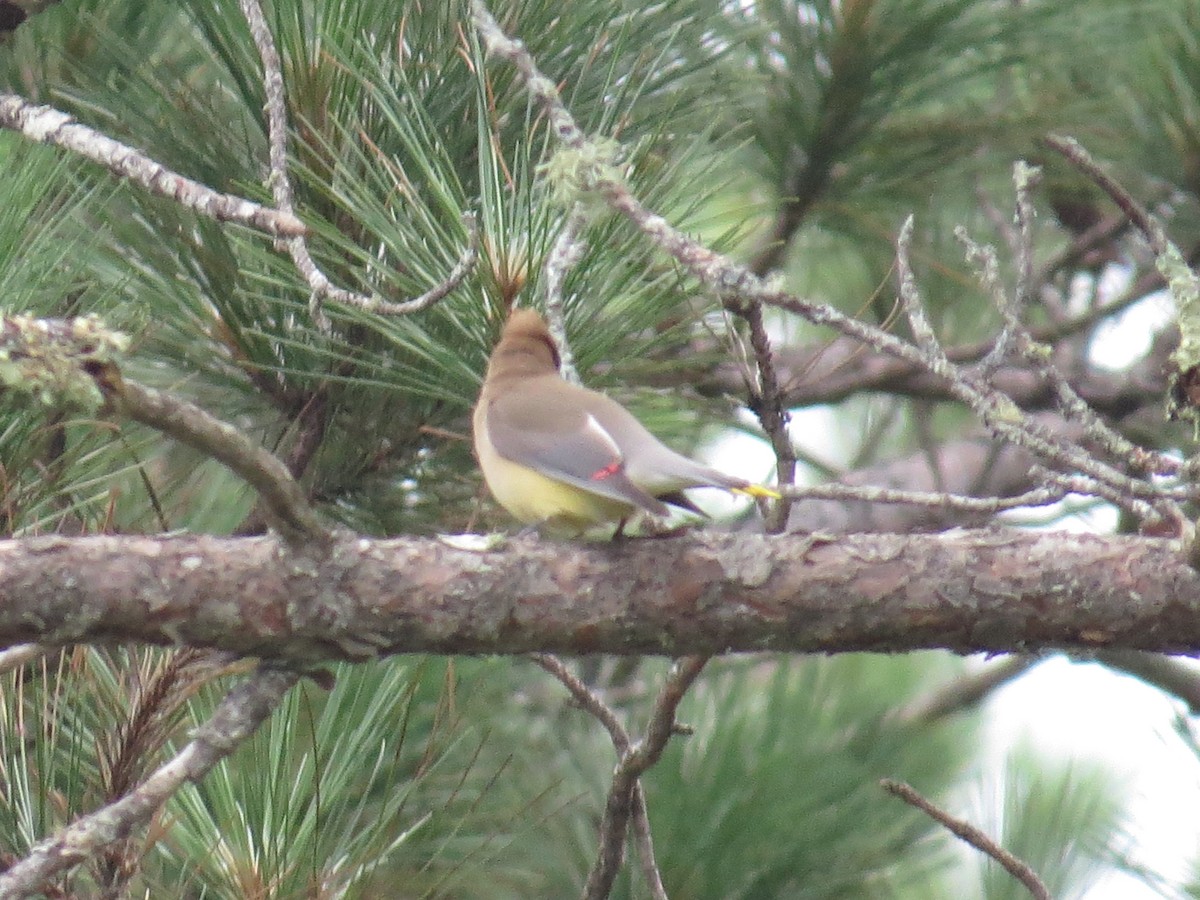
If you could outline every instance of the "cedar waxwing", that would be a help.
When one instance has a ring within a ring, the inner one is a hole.
[[[559,354],[545,321],[534,311],[522,309],[512,312],[493,351],[473,418],[474,445],[487,485],[498,502],[521,522],[578,534],[593,526],[614,522],[621,524],[639,509],[660,516],[668,514],[667,503],[696,510],[681,492],[685,488],[712,486],[752,496],[779,497],[776,492],[724,474],[670,450],[619,404],[602,394],[564,381],[559,373]]]

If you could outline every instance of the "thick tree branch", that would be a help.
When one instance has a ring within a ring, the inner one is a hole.
[[[980,530],[932,535],[763,536],[707,534],[589,546],[520,538],[493,552],[463,551],[438,540],[337,538],[323,551],[297,555],[273,538],[35,538],[0,543],[0,644],[129,641],[206,647],[306,663],[407,652],[689,654],[767,650],[807,652],[944,648],[963,653],[1023,651],[1033,647],[1117,648],[1200,654],[1200,575],[1185,563],[1176,544],[1166,539]]]

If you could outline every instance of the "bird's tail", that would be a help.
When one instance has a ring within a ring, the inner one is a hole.
[[[753,484],[747,484],[743,486],[734,487],[730,489],[733,493],[759,498],[782,499],[782,495],[778,492],[770,488],[764,486]]]

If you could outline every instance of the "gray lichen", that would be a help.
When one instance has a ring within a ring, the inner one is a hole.
[[[97,371],[115,362],[128,347],[129,339],[125,334],[109,329],[98,316],[89,315],[68,319],[41,319],[24,314],[0,317],[0,389],[19,391],[46,405],[62,405],[90,410],[99,409],[105,400],[95,377]]]

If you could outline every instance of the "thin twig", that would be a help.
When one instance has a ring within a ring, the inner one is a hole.
[[[1121,185],[1098,164],[1076,139],[1061,135],[1050,135],[1043,139],[1043,143],[1063,156],[1105,192],[1145,237],[1155,255],[1159,256],[1166,252],[1170,243],[1165,231],[1155,218]]]
[[[1168,474],[1177,464],[1176,460],[1138,446],[1113,429],[1083,400],[1059,367],[1053,364],[1049,347],[1034,340],[1025,326],[1018,318],[1006,314],[1005,333],[1011,337],[1011,344],[1031,371],[1052,389],[1058,408],[1067,419],[1077,422],[1083,427],[1085,438],[1094,446],[1102,448],[1114,458],[1126,461],[1136,468],[1156,474]],[[995,253],[991,247],[975,244],[963,229],[958,228],[955,234],[967,249],[967,261],[977,265],[981,281],[988,283],[990,279],[987,273],[995,270]],[[998,305],[1004,307],[1007,303],[1001,299]]]
[[[1044,262],[1039,268],[1033,278],[1034,286],[1045,285],[1058,273],[1086,260],[1092,252],[1119,237],[1129,226],[1128,220],[1123,216],[1114,215],[1101,220],[1075,237],[1070,244]]]
[[[1042,486],[1008,497],[992,496],[980,497],[937,491],[914,491],[867,485],[854,485],[834,483],[806,486],[793,485],[777,488],[784,496],[794,500],[817,500],[896,504],[948,509],[973,513],[994,513],[1018,508],[1047,506],[1062,500],[1073,491],[1067,485]]]
[[[586,210],[583,204],[575,203],[568,215],[543,264],[543,275],[544,303],[547,325],[558,347],[560,362],[560,373],[565,380],[577,385],[580,381],[566,334],[564,308],[563,286],[568,272],[579,260],[587,247],[580,235],[587,220]]]
[[[901,299],[929,371],[945,380],[953,393],[972,408],[986,426],[999,436],[1036,454],[1046,461],[1066,469],[1078,470],[1106,489],[1102,496],[1128,509],[1140,518],[1156,519],[1160,516],[1147,503],[1163,499],[1163,495],[1156,485],[1134,478],[1094,457],[1076,444],[1050,432],[1024,413],[1007,397],[952,364],[938,343],[926,316],[909,259],[913,220],[911,216],[904,223],[897,240],[897,270]]]
[[[472,271],[478,261],[480,242],[480,235],[477,217],[473,211],[462,212],[460,220],[467,235],[466,243],[456,262],[444,279],[419,296],[405,301],[395,302],[386,300],[378,296],[370,296],[366,303],[354,304],[366,312],[382,315],[395,316],[409,315],[427,310],[454,291]]]
[[[1059,486],[1069,493],[1095,497],[1106,500],[1119,508],[1125,509],[1142,522],[1153,523],[1160,520],[1177,521],[1177,499],[1163,492],[1151,502],[1129,494],[1100,480],[1083,475],[1067,475],[1036,466],[1031,470],[1048,486]],[[1166,508],[1160,508],[1159,503],[1171,505]]]
[[[0,898],[15,900],[36,895],[50,878],[79,864],[105,847],[130,835],[133,830],[147,822],[184,783],[198,781],[252,735],[271,714],[299,677],[296,673],[275,668],[262,667],[227,694],[207,721],[196,730],[192,738],[177,755],[120,799],[80,818],[56,835],[37,844],[27,855],[0,874]]]
[[[1036,900],[1051,900],[1050,893],[1034,871],[1025,863],[1006,850],[977,828],[966,821],[953,817],[930,802],[907,784],[890,779],[883,779],[879,782],[883,789],[925,813],[968,844],[996,861],[1030,892]]]
[[[1039,185],[1041,178],[1041,169],[1019,160],[1013,167],[1013,181],[1016,200],[1014,219],[1016,234],[1015,258],[1017,273],[1017,280],[1011,303],[1012,313],[1019,322],[1023,320],[1033,296],[1034,288],[1034,268],[1033,221],[1036,214],[1031,192]]]
[[[1200,277],[1194,272],[1181,252],[1170,240],[1164,227],[1118,182],[1107,173],[1074,138],[1050,134],[1043,142],[1061,154],[1108,194],[1145,237],[1154,255],[1157,269],[1164,278],[1180,310],[1178,318],[1185,330],[1185,344],[1187,323],[1195,317],[1193,311],[1200,302]]]
[[[552,654],[536,653],[529,656],[530,660],[553,676],[565,686],[579,706],[595,718],[605,727],[619,755],[623,757],[630,751],[631,740],[626,730],[612,709],[593,691],[568,668],[562,660]]]
[[[638,851],[643,877],[652,900],[669,900],[655,857],[652,834],[646,805],[644,789],[639,781],[634,785],[631,820],[635,841]]]
[[[219,221],[236,222],[277,237],[299,236],[307,232],[304,224],[289,210],[275,210],[241,197],[222,193],[170,170],[134,148],[127,146],[77,122],[67,114],[47,106],[34,105],[16,95],[0,93],[0,127],[18,131],[31,140],[54,145],[100,164],[119,177],[137,184],[153,194],[168,198],[191,210]]]
[[[1029,189],[1036,181],[1040,170],[1019,161],[1014,167],[1014,182],[1017,200],[1013,227],[1004,227],[1002,231],[1010,247],[1018,274],[1016,287],[1011,293],[1005,290],[999,276],[998,260],[994,248],[969,242],[968,246],[973,252],[977,278],[992,296],[993,302],[1001,316],[1002,328],[993,347],[979,364],[987,377],[1006,360],[1022,331],[1022,319],[1032,292],[1032,236],[1031,225],[1033,210],[1029,197]],[[954,233],[964,243],[968,242],[965,229],[959,226]]]
[[[711,657],[701,655],[681,658],[674,663],[655,701],[643,740],[633,748],[629,768],[639,775],[657,762],[675,727],[675,711],[685,695]]]
[[[310,287],[310,314],[319,328],[328,332],[330,325],[321,305],[326,299],[379,315],[406,315],[426,310],[452,292],[473,268],[478,259],[479,239],[477,222],[473,213],[467,212],[461,218],[468,237],[465,249],[447,277],[419,297],[403,302],[388,301],[377,295],[360,293],[336,286],[320,268],[312,257],[303,233],[288,238],[284,244],[296,267]],[[287,114],[281,62],[271,31],[259,0],[238,0],[263,65],[263,84],[268,125],[269,155],[269,184],[277,209],[294,217],[294,193],[287,168]]]
[[[676,662],[656,697],[643,738],[635,744],[611,707],[568,669],[562,661],[550,654],[531,654],[530,659],[561,682],[579,705],[605,727],[617,751],[619,759],[606,800],[597,857],[588,877],[582,896],[588,900],[601,900],[609,895],[614,880],[624,860],[625,841],[631,820],[644,878],[654,900],[665,900],[666,895],[655,858],[644,796],[639,781],[641,775],[656,763],[675,729],[675,712],[680,702],[707,662],[708,656],[687,657]]]
[[[658,761],[675,727],[675,712],[681,700],[710,657],[685,657],[674,664],[655,701],[644,737],[625,754],[617,765],[610,788],[600,829],[600,845],[596,859],[588,876],[583,895],[586,900],[601,900],[608,897],[623,860],[625,843],[639,777]]]
[[[1151,452],[1134,444],[1105,423],[1078,394],[1059,367],[1052,363],[1049,347],[1035,342],[1020,317],[1027,302],[1033,265],[1032,216],[1033,206],[1030,193],[1036,182],[1035,174],[1022,162],[1013,166],[1017,214],[1016,261],[1019,277],[1012,299],[1007,299],[996,275],[996,258],[992,248],[976,244],[961,227],[955,229],[956,236],[967,249],[969,261],[978,265],[980,280],[993,292],[993,298],[1005,321],[1005,332],[1010,334],[1016,350],[1033,371],[1052,388],[1060,409],[1065,416],[1083,425],[1087,440],[1106,451],[1114,458],[1128,461],[1133,466],[1160,475],[1175,462],[1161,462],[1163,454]]]
[[[788,429],[790,415],[783,402],[783,393],[778,377],[770,340],[765,327],[761,302],[752,300],[732,310],[746,322],[750,333],[750,343],[754,352],[756,377],[754,384],[747,384],[750,394],[750,405],[769,439],[776,458],[777,481],[778,485],[790,485],[795,481],[796,455]],[[770,506],[765,522],[767,533],[778,533],[785,529],[791,503],[785,497]]]

